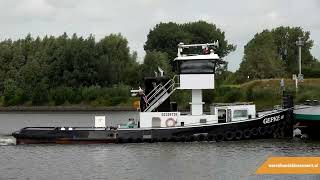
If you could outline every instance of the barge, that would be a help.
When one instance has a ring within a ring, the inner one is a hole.
[[[205,89],[214,89],[215,85],[215,75],[217,67],[224,62],[213,50],[219,44],[215,43],[207,44],[194,44],[186,45],[181,42],[178,46],[178,51],[177,56],[174,60],[176,67],[176,74],[173,78],[164,77],[160,67],[160,76],[153,77],[145,79],[144,89],[131,90],[132,95],[140,96],[140,105],[139,120],[130,118],[128,124],[114,127],[105,127],[106,121],[105,116],[95,116],[95,127],[26,127],[12,134],[16,139],[17,144],[54,143],[60,144],[85,143],[131,143],[154,142],[166,142],[217,141],[226,141],[247,139],[270,138],[292,137],[293,123],[293,105],[291,96],[284,96],[283,106],[271,111],[257,112],[254,104],[250,103],[217,103],[212,106],[209,113],[204,113],[203,109],[202,92]],[[183,113],[178,111],[175,103],[170,102],[170,97],[174,92],[179,90],[184,90],[191,91],[190,113]],[[188,54],[184,53],[185,49],[190,49],[192,48],[202,48],[203,52],[199,54]]]
[[[319,130],[320,126],[320,107],[319,103],[315,99],[312,103],[310,100],[303,105],[296,106],[295,110],[294,111],[294,135],[301,138],[306,139],[310,139],[319,140],[320,138]]]

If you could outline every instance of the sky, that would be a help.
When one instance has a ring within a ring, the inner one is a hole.
[[[23,38],[29,33],[34,36],[52,35],[57,36],[67,32],[70,36],[74,33],[86,37],[91,33],[98,40],[111,33],[120,33],[128,39],[131,50],[138,52],[138,60],[142,61],[145,54],[143,46],[147,38],[148,32],[157,24],[161,22],[171,22],[183,23],[203,20],[216,25],[225,32],[226,38],[229,42],[237,46],[236,50],[228,55],[225,60],[229,62],[229,70],[234,71],[238,69],[243,56],[243,48],[246,43],[252,39],[255,34],[265,29],[271,29],[280,26],[300,26],[306,31],[310,31],[311,37],[314,41],[314,45],[312,49],[312,53],[315,58],[320,59],[320,0],[219,0],[117,0],[0,0],[0,41],[8,38],[15,39]]]

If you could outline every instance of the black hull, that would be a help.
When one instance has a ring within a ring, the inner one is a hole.
[[[112,130],[89,128],[72,128],[72,130],[62,130],[59,128],[53,128],[49,129],[43,128],[24,128],[17,132],[13,133],[13,135],[17,140],[17,144],[42,144],[46,143],[63,144],[82,144],[105,143],[130,143],[153,142],[165,142],[169,141],[174,142],[209,141],[226,141],[247,139],[270,138],[291,138],[293,129],[292,112],[291,110],[282,110],[254,119],[249,119],[244,121],[214,124],[206,124],[195,126],[173,127],[167,128],[133,129],[112,129]]]

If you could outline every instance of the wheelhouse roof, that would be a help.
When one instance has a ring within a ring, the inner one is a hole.
[[[189,60],[221,60],[219,56],[217,54],[211,53],[213,54],[201,55],[193,55],[185,56],[187,55],[180,56],[175,58],[174,61],[178,61],[180,60],[184,61]]]
[[[233,103],[212,103],[211,106],[221,107],[224,106],[234,106],[249,105],[256,105],[252,102],[235,102]]]

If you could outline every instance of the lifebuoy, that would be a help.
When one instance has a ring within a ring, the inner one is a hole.
[[[249,129],[245,129],[243,132],[243,137],[246,139],[250,139],[251,135],[251,131]]]
[[[243,133],[241,130],[237,130],[235,133],[235,139],[239,140],[242,139]]]
[[[226,131],[224,135],[224,138],[229,141],[233,139],[234,137],[234,133],[233,133],[230,131]]]
[[[165,125],[166,123],[166,127],[174,127],[176,123],[176,122],[173,118],[169,118],[167,119]]]

